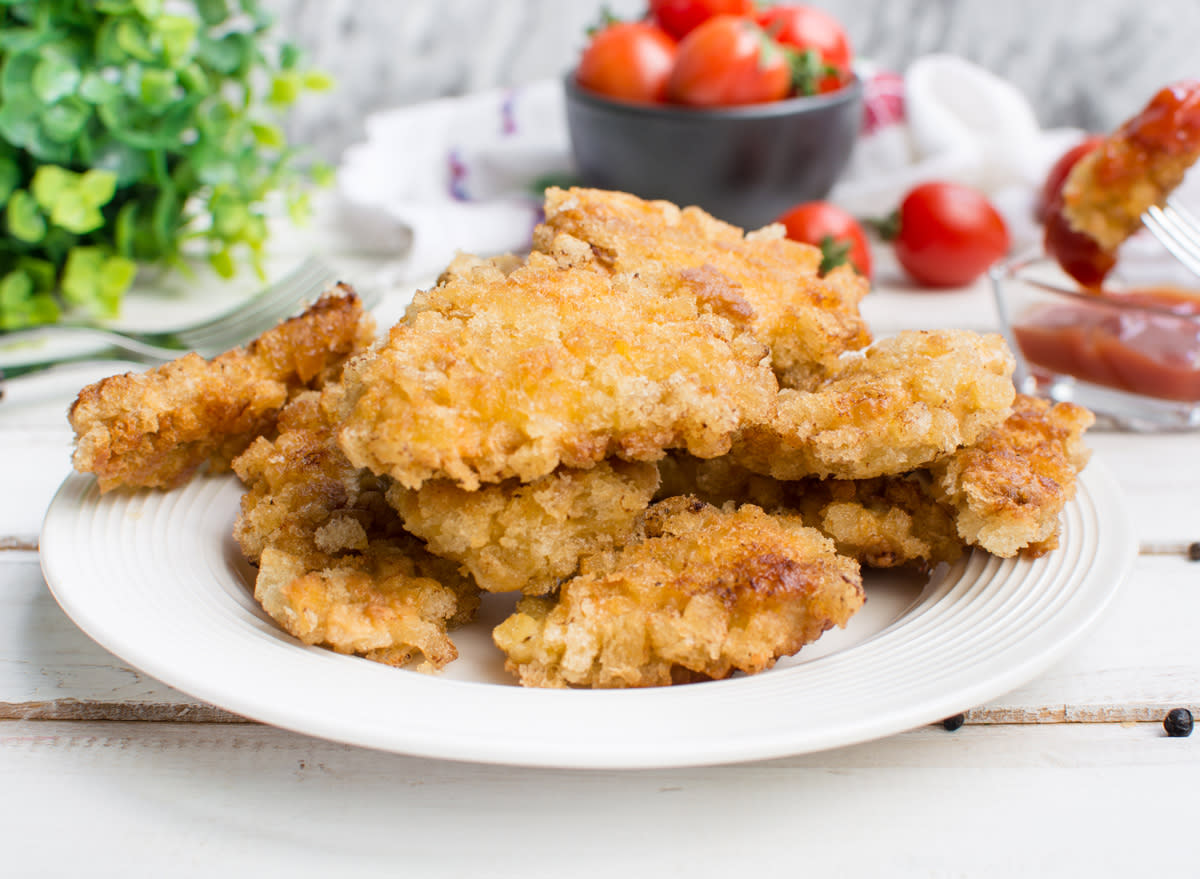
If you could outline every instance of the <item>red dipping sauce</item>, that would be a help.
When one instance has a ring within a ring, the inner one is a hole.
[[[1038,305],[1026,311],[1012,329],[1025,359],[1032,365],[1084,381],[1158,399],[1200,403],[1200,294],[1169,288],[1152,288],[1119,293],[1108,292],[1081,297],[1071,302]]]

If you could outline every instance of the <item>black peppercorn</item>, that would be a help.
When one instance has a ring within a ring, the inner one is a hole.
[[[957,730],[963,726],[965,722],[965,715],[961,713],[947,718],[942,721],[944,729],[952,732]]]
[[[1190,710],[1185,708],[1175,708],[1169,712],[1163,722],[1164,729],[1169,737],[1187,737],[1192,733],[1193,725],[1193,716]]]

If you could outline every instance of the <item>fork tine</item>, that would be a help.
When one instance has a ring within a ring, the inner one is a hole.
[[[1200,242],[1200,220],[1189,210],[1175,199],[1169,197],[1162,209],[1164,215],[1173,216],[1182,228],[1187,229],[1196,240]]]
[[[1143,223],[1161,244],[1185,266],[1195,274],[1200,275],[1200,234],[1191,232],[1186,221],[1180,219],[1178,210],[1166,210],[1157,206],[1151,206],[1142,216]]]
[[[182,329],[173,334],[176,340],[188,348],[204,353],[218,353],[261,333],[292,313],[300,302],[314,299],[334,278],[333,271],[315,258],[310,258],[294,271],[246,303],[214,319],[199,325]]]

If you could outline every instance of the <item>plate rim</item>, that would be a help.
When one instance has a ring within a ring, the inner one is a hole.
[[[168,656],[156,655],[131,643],[82,600],[91,594],[67,582],[73,573],[60,545],[66,524],[80,519],[87,507],[77,503],[94,484],[93,475],[69,474],[46,510],[39,546],[43,574],[52,595],[75,625],[101,646],[151,676],[189,696],[259,722],[345,744],[420,757],[489,764],[563,769],[642,769],[714,765],[799,755],[870,741],[928,724],[988,701],[1029,681],[1070,649],[1107,608],[1130,573],[1137,556],[1136,536],[1116,479],[1103,463],[1093,459],[1080,477],[1081,489],[1089,495],[1098,524],[1127,539],[1098,539],[1089,567],[1050,621],[1061,630],[1056,641],[1026,652],[1008,647],[1015,661],[974,681],[961,680],[939,697],[927,697],[910,705],[799,733],[787,724],[729,740],[690,739],[686,741],[637,740],[636,736],[609,743],[608,749],[584,752],[573,742],[546,738],[540,740],[500,739],[481,743],[471,736],[437,734],[437,728],[380,729],[361,723],[349,725],[339,717],[315,715],[310,703],[289,702],[286,693],[271,691],[268,699],[224,686],[194,669],[181,668]],[[666,708],[687,708],[698,692],[715,694],[730,687],[753,688],[759,680],[812,675],[814,668],[852,653],[856,647],[762,675],[681,687],[602,691],[528,689],[414,674],[384,680],[398,670],[296,642],[281,631],[274,634],[291,642],[297,672],[328,660],[355,664],[349,679],[370,682],[374,677],[424,704],[439,701],[439,694],[489,710],[498,697],[503,707],[550,713],[647,712],[668,723]],[[165,497],[158,493],[129,493],[127,497]],[[214,477],[201,477],[189,485],[217,482]],[[999,564],[1020,564],[1015,560],[1002,560]]]

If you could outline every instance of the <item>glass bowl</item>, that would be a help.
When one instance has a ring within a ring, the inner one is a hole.
[[[1115,427],[1143,431],[1200,429],[1200,280],[1195,290],[1127,277],[1108,283],[1100,294],[1084,291],[1049,258],[1039,253],[1000,264],[990,272],[993,290],[1004,333],[1017,359],[1015,380],[1020,391],[1084,405]]]

